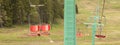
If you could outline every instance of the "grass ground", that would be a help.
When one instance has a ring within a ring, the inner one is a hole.
[[[48,37],[34,37],[27,36],[29,32],[28,29],[29,31],[28,25],[15,26],[11,28],[0,28],[0,45],[63,45],[63,23],[61,24],[53,25],[51,32],[52,33],[49,37],[51,37],[54,42],[52,43],[50,43],[50,41]],[[120,3],[119,4],[120,0],[107,0],[106,6],[105,13],[107,20],[106,24],[102,33],[104,35],[106,35],[106,38],[100,40],[96,38],[96,45],[120,45],[120,23],[119,19],[120,21],[119,15],[120,17],[120,5],[119,7]],[[95,2],[97,1],[93,0],[81,0],[77,1],[77,2],[79,9],[79,14],[76,15],[78,21],[77,24],[77,29],[80,28],[80,31],[85,34],[90,34],[90,36],[86,36],[79,38],[77,38],[77,45],[91,45],[91,31],[90,27],[88,30],[86,27],[83,23],[87,21],[86,18],[89,18],[89,16],[93,16],[94,12],[95,13],[96,4]]]

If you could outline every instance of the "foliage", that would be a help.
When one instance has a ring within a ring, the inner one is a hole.
[[[60,0],[35,0],[37,1],[31,0],[0,0],[0,5],[1,3],[0,10],[0,17],[1,15],[0,20],[0,24],[4,26],[9,27],[13,25],[20,24],[24,24],[30,22],[28,21],[29,17],[27,16],[30,16],[31,23],[35,24],[39,22],[40,23],[54,23],[58,21],[55,19],[62,18],[63,18],[63,8]],[[45,6],[34,7],[36,8],[31,8],[30,5],[43,5]],[[38,14],[31,14],[35,12],[38,12]],[[40,20],[35,20],[38,19]],[[54,3],[55,2],[57,3]]]

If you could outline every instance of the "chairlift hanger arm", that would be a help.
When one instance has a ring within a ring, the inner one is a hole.
[[[105,4],[106,0],[103,0],[103,4],[102,11],[102,16],[105,17],[104,14]]]
[[[32,7],[38,7],[43,6],[45,5],[29,5]]]
[[[31,7],[37,7],[44,6],[44,4],[38,5],[33,5],[30,0],[29,1],[29,3]]]
[[[101,15],[101,22],[103,19],[105,24],[106,22],[106,15],[105,17],[104,12],[105,8],[106,0],[103,0],[102,10]]]

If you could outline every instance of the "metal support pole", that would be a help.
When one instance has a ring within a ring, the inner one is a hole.
[[[65,4],[64,2],[64,45],[76,45],[76,19],[75,14],[76,16],[75,4],[75,0],[64,0]]]
[[[94,17],[94,22],[92,26],[92,45],[95,45],[95,38],[97,27],[97,19],[98,18]]]

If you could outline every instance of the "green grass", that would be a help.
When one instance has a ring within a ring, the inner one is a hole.
[[[30,34],[28,33],[28,26],[26,25],[25,26],[15,26],[14,28],[0,28],[2,30],[0,34],[0,45],[8,45],[9,44],[9,45],[32,45],[35,44],[35,45],[41,45],[42,44],[46,45],[47,43],[50,43],[49,41],[50,41],[48,37],[43,37],[42,35],[41,37],[31,37],[26,35]],[[49,37],[51,37],[53,41],[54,40],[55,42],[59,42],[60,41],[62,43],[63,40],[63,29],[58,28],[60,25],[58,26],[58,25],[53,25],[54,27],[52,27],[53,29],[50,31],[53,32]],[[55,45],[60,43],[55,43]],[[61,34],[58,34],[58,33],[61,33]],[[15,31],[16,29],[17,31]],[[62,28],[63,26],[61,27]],[[5,30],[3,31],[3,30]],[[58,31],[60,31],[58,32]],[[41,42],[43,42],[41,43]],[[8,32],[9,31],[9,32]],[[52,43],[51,43],[52,44]],[[53,44],[54,45],[54,44]]]

